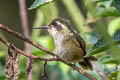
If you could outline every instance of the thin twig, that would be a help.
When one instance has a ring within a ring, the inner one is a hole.
[[[26,74],[28,78],[30,75],[31,74],[31,70],[33,66],[32,66],[33,65],[33,59],[31,57],[28,57],[29,60],[29,62],[27,62],[27,65],[28,65],[26,70]],[[30,55],[31,56],[31,54]],[[31,79],[31,78],[30,78]],[[29,79],[28,80],[29,80]]]
[[[32,41],[28,38],[24,36],[21,35],[21,34],[14,31],[10,29],[4,25],[0,24],[0,29],[1,29],[17,37],[18,38],[19,38],[27,42],[32,45],[33,45],[38,48],[42,50],[43,51],[44,51],[49,54],[53,56],[56,56],[57,59],[62,62],[66,64],[75,70],[79,72],[85,76],[92,80],[98,80],[91,75],[82,69],[72,64],[70,64],[66,62],[61,59],[55,54],[48,50],[42,47],[38,44],[37,43]],[[13,46],[13,50],[14,49],[17,47]],[[5,42],[3,42],[4,43],[5,45]],[[0,39],[0,41],[1,41],[1,40]],[[8,43],[6,43],[6,44],[7,44]],[[29,55],[30,57],[30,54]]]
[[[93,61],[91,61],[93,67],[96,71],[104,80],[108,80],[106,76],[101,72]]]
[[[42,80],[47,80],[47,75],[46,68],[47,62],[46,60],[43,66],[42,76]]]

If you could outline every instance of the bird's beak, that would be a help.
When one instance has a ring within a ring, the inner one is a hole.
[[[35,27],[32,29],[49,29],[49,26],[41,26],[39,27]]]

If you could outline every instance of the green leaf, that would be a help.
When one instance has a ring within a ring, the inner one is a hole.
[[[0,64],[0,79],[1,79],[5,80],[5,66]]]
[[[110,36],[113,36],[114,35],[116,31],[120,29],[120,17],[116,18],[110,21],[109,25],[108,26],[108,32]]]
[[[118,12],[120,16],[120,0],[113,0],[113,1],[112,5],[115,6],[118,11]]]
[[[60,62],[59,65],[59,66],[64,73],[67,74],[69,72],[70,68],[70,67],[65,64]],[[63,67],[64,67],[64,68],[63,69]]]
[[[31,7],[27,9],[29,10],[34,9],[38,7],[51,2],[55,0],[35,0],[35,1],[31,6]]]
[[[112,7],[108,7],[108,8],[101,7],[100,9],[99,7],[95,16],[98,17],[102,17],[115,16],[119,16],[118,11],[117,12],[116,8]]]
[[[110,47],[108,46],[112,46],[110,45],[115,43],[118,44],[120,43],[120,30],[119,30],[114,34],[113,39],[113,41],[108,43],[103,40],[105,39],[101,38],[87,51],[87,53],[85,57],[93,56],[94,55],[106,50]],[[115,46],[115,45],[114,44],[114,46]]]
[[[108,44],[101,38],[88,50],[88,51],[85,57],[88,57],[99,53],[100,52],[101,52],[107,49],[108,48]]]
[[[120,70],[117,77],[117,80],[120,80]]]
[[[94,0],[94,2],[100,2],[109,1],[111,0]]]
[[[114,35],[114,42],[116,43],[120,43],[120,28]]]
[[[7,52],[3,51],[0,51],[0,58],[5,57],[6,54],[5,53]]]
[[[50,36],[41,36],[39,37],[35,40],[34,41],[39,42],[37,43],[48,49],[51,51],[55,50],[54,49],[54,42],[52,37]],[[40,56],[44,56],[45,54],[45,52],[34,47],[32,49],[32,53],[35,55]],[[40,55],[40,53],[41,53],[41,54]]]
[[[98,38],[102,38],[101,37],[98,32],[93,32],[89,34],[85,34],[81,36],[85,41],[86,42],[88,43],[86,44],[94,44],[100,39]]]
[[[120,80],[120,79],[117,78],[118,74],[119,76],[120,71],[116,71],[118,72],[112,72],[108,77],[109,80]]]
[[[107,55],[108,56],[104,56],[99,59],[100,63],[105,64],[119,64],[119,58],[114,58],[113,56]]]

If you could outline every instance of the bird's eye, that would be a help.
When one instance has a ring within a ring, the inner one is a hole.
[[[55,22],[54,26],[58,26],[57,22],[56,24]]]
[[[59,24],[55,23],[54,22],[54,26],[57,30],[61,30],[62,28]]]

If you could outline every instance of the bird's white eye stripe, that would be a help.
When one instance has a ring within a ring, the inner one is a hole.
[[[61,25],[61,23],[59,21],[55,22],[59,25]]]

